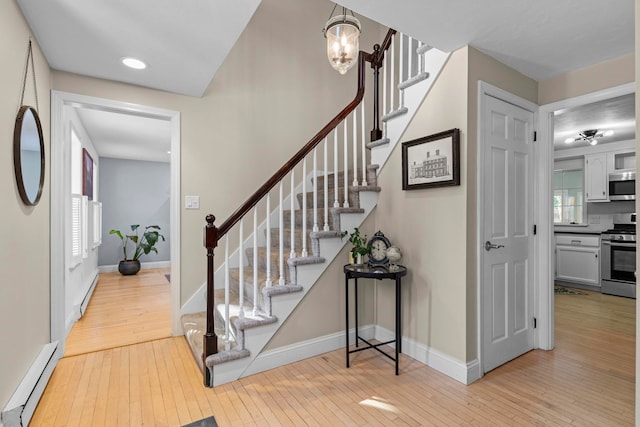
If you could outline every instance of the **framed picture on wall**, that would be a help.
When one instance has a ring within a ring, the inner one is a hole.
[[[447,186],[460,185],[460,135],[458,128],[402,143],[402,190],[409,190]]]
[[[90,201],[93,200],[93,160],[91,156],[85,148],[83,148],[83,158],[82,165],[83,169],[82,173],[83,181],[83,195],[86,195]]]

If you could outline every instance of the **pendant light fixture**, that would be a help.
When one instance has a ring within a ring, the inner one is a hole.
[[[347,9],[342,6],[342,14],[333,16],[337,6],[337,3],[333,9],[332,13],[323,30],[324,35],[327,41],[327,55],[330,63],[333,68],[343,75],[354,66],[357,61],[359,49],[359,38],[361,31],[360,23],[351,10],[351,16],[347,15]]]

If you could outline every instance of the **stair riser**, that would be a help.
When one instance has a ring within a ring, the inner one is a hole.
[[[291,230],[286,228],[283,234],[283,242],[284,252],[287,254],[291,251]],[[271,240],[272,254],[274,251],[278,252],[279,242],[279,229],[271,229]],[[294,241],[296,254],[301,252],[302,246],[302,229],[295,229],[295,237]],[[308,251],[311,246],[311,242],[310,237],[307,237],[307,247]],[[312,231],[310,227],[307,230],[307,236]]]
[[[273,250],[273,247],[270,255],[271,263],[271,275],[273,283],[277,283],[280,275],[279,266],[279,251]],[[258,248],[258,262],[257,266],[258,270],[264,274],[267,270],[266,253],[265,248]],[[288,284],[289,276],[289,270],[287,260],[289,257],[289,250],[284,251],[284,274],[285,280]],[[246,252],[248,263],[248,268],[253,268],[253,248],[247,248]],[[245,281],[249,280],[253,281],[253,276],[249,277],[245,272]]]
[[[306,224],[308,230],[312,230],[314,223],[314,213],[312,208],[308,208],[306,212],[307,213]],[[324,208],[318,208],[317,220],[319,229],[322,230],[324,226]],[[300,210],[295,211],[295,216],[294,220],[296,228],[301,228],[303,222],[302,211]],[[283,220],[285,229],[291,229],[291,220],[290,211],[285,211]],[[331,230],[333,228],[333,215],[329,211],[328,218],[328,224]]]
[[[377,186],[377,168],[368,167],[366,175],[367,185],[370,186]],[[329,189],[333,189],[335,182],[334,173],[328,174],[327,181],[328,179],[327,186]],[[324,175],[317,176],[318,187],[319,191],[324,189]],[[342,187],[344,184],[344,174],[342,171],[338,173],[338,187]],[[347,177],[348,185],[352,185],[353,181],[353,172],[354,171],[350,170]],[[357,180],[359,184],[362,184],[362,172],[359,168]]]
[[[357,191],[347,191],[347,198],[350,207],[359,207],[358,193]],[[333,189],[328,191],[327,203],[329,208],[335,207],[334,206],[336,195]],[[317,208],[324,208],[325,204],[324,191],[319,191],[318,193]],[[306,205],[307,209],[311,209],[314,207],[313,192],[307,192]],[[340,189],[337,196],[339,207],[343,207],[345,195],[343,190]],[[303,207],[303,194],[297,194],[298,206]]]

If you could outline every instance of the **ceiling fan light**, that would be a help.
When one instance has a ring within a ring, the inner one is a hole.
[[[570,144],[574,142],[575,140],[572,138],[569,138],[565,139],[564,143],[566,144]]]
[[[597,145],[598,141],[598,140],[594,138],[593,140],[592,138],[590,142],[589,142],[591,146]]]

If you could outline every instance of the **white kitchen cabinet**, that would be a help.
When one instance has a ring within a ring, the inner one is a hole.
[[[588,202],[605,202],[609,201],[608,196],[607,153],[598,153],[596,154],[585,155],[585,197]]]
[[[594,286],[600,286],[600,236],[570,234],[564,235],[556,234],[556,280],[579,283]]]

